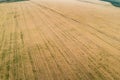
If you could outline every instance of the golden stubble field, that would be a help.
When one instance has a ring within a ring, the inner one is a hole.
[[[0,3],[0,80],[120,80],[120,14],[120,8],[113,6],[109,3],[101,1],[95,0],[65,0],[67,1],[61,0],[32,0],[30,1],[25,1],[5,3]]]

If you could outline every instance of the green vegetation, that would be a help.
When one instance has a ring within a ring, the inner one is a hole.
[[[100,1],[105,1],[109,2],[113,5],[117,7],[120,7],[120,0],[102,0]]]

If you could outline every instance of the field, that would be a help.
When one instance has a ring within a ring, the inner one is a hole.
[[[120,80],[120,7],[115,6],[108,2],[97,0],[32,0],[30,1],[6,2],[0,3],[0,80]]]

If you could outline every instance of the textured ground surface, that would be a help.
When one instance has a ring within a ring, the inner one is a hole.
[[[0,3],[0,80],[120,80],[120,14],[120,8],[113,6],[109,3],[103,1],[93,0],[53,0],[34,0],[32,1],[26,1],[6,3]]]

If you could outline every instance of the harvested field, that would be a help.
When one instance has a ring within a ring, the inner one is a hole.
[[[120,80],[120,14],[120,8],[111,4],[111,3],[100,0],[31,0],[31,1],[5,2],[0,3],[0,80]]]

